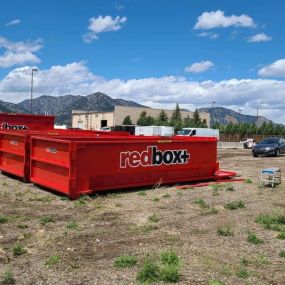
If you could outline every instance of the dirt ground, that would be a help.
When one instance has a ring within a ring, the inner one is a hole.
[[[81,199],[77,201],[69,201],[60,196],[30,184],[25,184],[18,180],[0,174],[0,216],[8,219],[0,224],[0,279],[8,269],[12,272],[17,284],[81,284],[116,285],[137,284],[136,277],[144,258],[148,255],[155,255],[163,250],[172,249],[182,258],[181,278],[177,284],[208,284],[210,280],[218,280],[226,284],[285,284],[285,258],[279,257],[279,252],[285,249],[285,240],[276,239],[277,232],[265,229],[254,221],[260,213],[270,213],[275,210],[285,214],[285,182],[274,189],[258,186],[260,168],[276,166],[285,169],[285,156],[274,158],[253,158],[248,150],[219,150],[219,160],[222,169],[235,171],[244,178],[251,179],[253,183],[239,182],[231,182],[234,191],[228,191],[221,186],[216,193],[211,186],[182,190],[177,190],[176,186],[142,189],[96,196],[89,199]],[[138,260],[137,265],[131,268],[118,269],[114,265],[115,258],[124,254],[136,256]],[[245,204],[245,209],[225,210],[224,204],[241,199]],[[194,203],[200,197],[207,203],[217,209],[219,213],[214,213]],[[247,241],[248,232],[253,232],[264,241],[257,246]],[[234,236],[221,236],[217,234],[217,228],[228,226],[233,230]],[[27,252],[18,256],[13,255],[13,247],[18,244],[22,245]],[[152,214],[156,214],[157,222],[150,222],[148,218]],[[247,271],[246,277],[240,273],[241,269]]]

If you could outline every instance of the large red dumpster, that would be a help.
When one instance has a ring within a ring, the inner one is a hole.
[[[24,181],[29,181],[30,163],[30,139],[32,135],[38,135],[50,137],[63,137],[61,138],[69,137],[71,140],[73,136],[76,140],[93,140],[100,136],[105,137],[111,137],[111,135],[121,136],[124,134],[120,134],[108,132],[109,133],[104,132],[73,130],[43,130],[31,131],[27,130],[23,131],[7,130],[0,130],[0,170],[7,173],[12,174],[24,179]]]
[[[185,181],[213,179],[217,170],[217,142],[215,138],[195,138],[181,139],[177,138],[165,139],[152,137],[146,138],[123,138],[115,140],[108,139],[93,141],[81,141],[31,136],[31,161],[30,178],[32,182],[49,188],[65,194],[74,199],[83,194],[106,190],[149,185],[153,185],[157,183],[172,183]]]
[[[3,130],[41,130],[54,129],[54,116],[31,115],[27,114],[18,114],[0,113],[0,129]]]

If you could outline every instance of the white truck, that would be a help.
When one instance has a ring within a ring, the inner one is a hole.
[[[163,126],[136,126],[135,129],[135,135],[138,136],[167,136],[167,137],[175,135],[174,134],[174,129],[173,127]]]
[[[191,136],[208,137],[216,137],[219,141],[219,131],[218,129],[202,128],[182,128],[182,130],[178,132],[177,136]]]

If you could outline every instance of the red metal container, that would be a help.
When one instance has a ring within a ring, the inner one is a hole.
[[[31,115],[27,114],[18,114],[0,113],[0,130],[41,130],[54,129],[54,116]]]
[[[108,132],[104,132],[73,130],[48,130],[28,131],[0,130],[0,170],[7,173],[15,175],[21,178],[25,181],[29,181],[30,174],[30,139],[32,135],[38,135],[50,137],[56,137],[67,138],[72,139],[73,136],[75,141],[76,140],[93,140],[100,136],[101,137],[111,137],[112,133]],[[120,134],[114,133],[116,136],[120,135],[119,137],[124,134]]]
[[[107,190],[149,185],[153,185],[157,183],[172,183],[185,181],[213,179],[217,170],[217,140],[213,138],[196,138],[182,139],[176,138],[166,139],[151,137],[142,138],[133,137],[112,139],[107,137],[94,141],[79,141],[72,139],[60,139],[31,136],[31,154],[30,177],[32,182],[49,188],[65,194],[74,199],[83,194]]]

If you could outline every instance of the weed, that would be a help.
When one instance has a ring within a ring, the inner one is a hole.
[[[217,230],[217,234],[221,236],[234,236],[234,233],[230,226],[225,226],[227,227],[219,227]]]
[[[194,203],[197,204],[202,208],[209,208],[209,205],[201,198],[199,198],[195,200]]]
[[[251,179],[248,178],[244,180],[245,183],[252,184],[253,183]]]
[[[173,245],[179,241],[179,237],[175,235],[170,235],[167,239],[169,243]]]
[[[228,185],[226,185],[225,188],[226,191],[235,191],[234,186],[230,184]]]
[[[8,222],[8,218],[5,216],[0,215],[0,224],[3,224]]]
[[[139,272],[138,271],[137,279],[138,281],[148,283],[157,281],[159,278],[159,266],[152,260],[149,259],[145,260],[143,265]]]
[[[285,240],[285,231],[281,231],[283,232],[280,232],[277,236],[278,239]]]
[[[250,275],[250,274],[247,269],[242,266],[240,266],[236,273],[237,277],[245,279],[249,277]]]
[[[85,195],[83,196],[82,196],[78,199],[75,201],[75,205],[79,207],[86,205],[86,202],[91,200],[91,198],[89,196]],[[112,194],[108,194],[108,197],[112,197],[110,195]]]
[[[158,227],[154,225],[143,225],[145,226],[141,226],[140,228],[143,233],[147,233],[153,230],[159,229],[158,228]]]
[[[269,264],[270,263],[266,255],[262,254],[257,255],[256,257],[254,257],[252,261],[254,264],[264,266]]]
[[[60,200],[63,201],[69,201],[69,198],[67,197],[60,197]]]
[[[55,223],[55,221],[53,217],[49,216],[43,216],[39,218],[39,220],[42,225],[46,225],[48,223]]]
[[[77,223],[73,221],[72,221],[70,222],[66,225],[67,230],[68,229],[78,229],[79,227],[78,223]]]
[[[213,184],[215,185],[211,185],[213,196],[216,196],[220,194],[218,192],[221,187],[219,184]]]
[[[247,241],[256,245],[264,243],[265,242],[261,239],[257,237],[255,233],[248,233]]]
[[[181,265],[180,264],[180,259],[176,253],[172,250],[168,250],[170,251],[164,251],[160,253],[160,259],[163,264]]]
[[[242,200],[238,200],[236,201],[235,201],[228,203],[225,205],[224,204],[224,208],[230,210],[234,210],[238,209],[245,208],[245,205],[243,201]]]
[[[171,264],[168,264],[160,268],[159,278],[161,281],[174,283],[178,281],[180,277],[179,267],[175,265]]]
[[[26,224],[21,224],[17,225],[17,228],[23,229],[27,229],[28,227],[28,225]]]
[[[261,214],[255,219],[256,223],[262,224],[264,228],[273,230],[278,231],[285,231],[285,215],[277,212],[273,212],[272,214]]]
[[[170,198],[171,196],[171,195],[167,193],[162,196],[164,198]]]
[[[15,284],[16,281],[11,270],[6,270],[2,276],[1,284],[5,285],[14,284]]]
[[[2,184],[4,186],[8,186],[8,183],[4,181]]]
[[[161,200],[157,197],[156,197],[152,200],[155,202],[159,202]]]
[[[224,283],[218,280],[210,280],[208,283],[208,285],[224,285]]]
[[[139,194],[138,195],[142,196],[146,196],[147,195],[145,191],[141,191],[137,193]]]
[[[179,190],[180,191],[178,191],[175,193],[179,196],[183,196],[183,192]]]
[[[250,262],[249,261],[249,260],[243,257],[240,262],[242,264],[240,265],[247,266],[248,266]]]
[[[203,211],[203,213],[201,214],[206,215],[217,214],[219,212],[217,208],[216,210],[216,208],[212,206],[207,208]]]
[[[283,250],[279,252],[279,257],[284,257],[285,259],[285,250]]]
[[[46,260],[45,265],[48,267],[50,267],[54,265],[60,261],[60,257],[57,255],[53,255],[51,256]]]
[[[17,244],[13,247],[12,252],[13,250],[13,255],[15,256],[19,256],[24,254],[28,251],[22,246],[24,245],[18,244]]]
[[[153,214],[148,217],[148,221],[152,223],[155,223],[159,221],[159,216],[157,214]]]
[[[131,267],[136,265],[137,263],[137,258],[133,256],[127,255],[122,255],[118,257],[117,257],[114,262],[114,266],[120,268]]]

